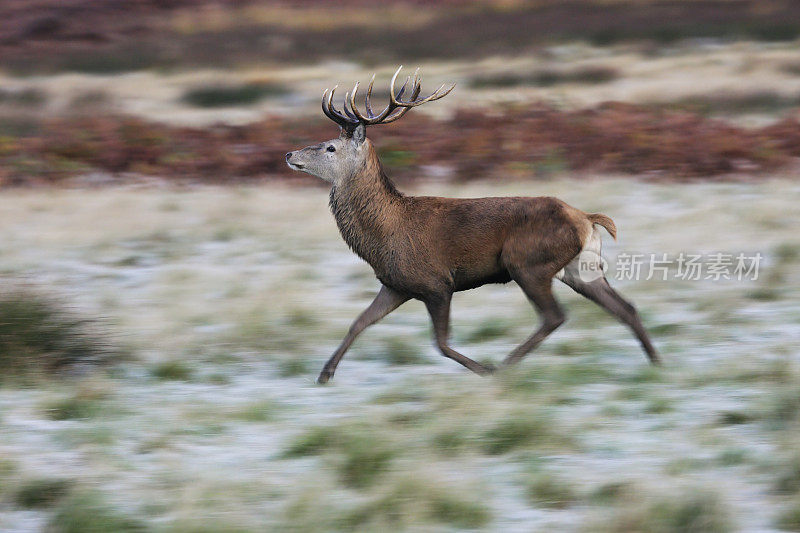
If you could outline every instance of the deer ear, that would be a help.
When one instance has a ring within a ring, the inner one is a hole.
[[[363,143],[366,137],[366,129],[364,124],[360,123],[355,127],[352,133],[352,139],[355,144],[359,145]]]

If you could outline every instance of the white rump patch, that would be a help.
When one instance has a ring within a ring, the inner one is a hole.
[[[592,231],[583,248],[579,254],[567,265],[556,274],[555,278],[568,284],[573,280],[578,280],[587,283],[603,277],[608,268],[608,265],[603,258],[601,254],[602,241],[599,230],[593,226]]]

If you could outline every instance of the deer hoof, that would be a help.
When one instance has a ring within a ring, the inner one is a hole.
[[[317,380],[317,384],[326,384],[332,376],[332,373],[326,371],[322,371],[319,376]]]

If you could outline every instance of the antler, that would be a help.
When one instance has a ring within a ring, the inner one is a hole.
[[[350,132],[359,124],[368,125],[373,125],[389,123],[401,118],[409,109],[431,101],[437,100],[449,94],[454,88],[455,84],[443,92],[444,84],[427,97],[419,98],[421,90],[421,79],[419,75],[419,69],[415,70],[410,97],[407,101],[402,99],[411,77],[407,77],[399,92],[395,95],[395,81],[402,69],[401,65],[394,74],[390,83],[390,102],[380,113],[374,114],[371,105],[371,95],[375,78],[375,74],[371,78],[364,101],[366,114],[361,113],[355,103],[359,82],[355,83],[352,91],[346,94],[342,107],[343,113],[336,109],[333,103],[333,97],[338,85],[329,92],[326,88],[322,100],[322,109],[326,116]]]

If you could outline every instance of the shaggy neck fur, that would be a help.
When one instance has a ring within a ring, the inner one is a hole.
[[[353,175],[343,179],[331,189],[329,203],[339,229],[345,241],[352,250],[374,267],[384,264],[390,253],[388,242],[393,232],[398,229],[398,214],[403,196],[388,179],[371,144],[368,144],[362,148],[367,151],[363,164],[354,171]]]

